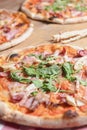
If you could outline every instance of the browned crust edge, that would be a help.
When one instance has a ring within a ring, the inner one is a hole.
[[[58,118],[51,118],[53,119],[44,117],[39,117],[35,116],[27,115],[21,112],[12,110],[9,108],[9,105],[1,101],[0,102],[0,118],[3,120],[10,121],[8,122],[13,122],[19,124],[25,125],[28,126],[32,126],[44,128],[63,128],[76,127],[80,126],[87,125],[87,118],[86,114],[85,116],[81,115],[75,118],[70,119]]]

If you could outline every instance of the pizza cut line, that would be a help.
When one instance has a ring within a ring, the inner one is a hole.
[[[23,4],[21,8],[22,10],[23,11],[30,17],[34,19],[40,20],[47,21],[55,23],[66,24],[75,23],[86,22],[87,20],[87,1],[85,0],[73,0],[75,1],[69,0],[64,1],[66,0],[26,0]]]
[[[77,47],[73,47],[68,45],[64,46],[60,46],[56,44],[47,44],[49,45],[44,45],[35,47],[31,47],[18,51],[20,50],[15,50],[15,51],[8,55],[4,55],[0,56],[0,119],[24,125],[45,128],[66,128],[71,127],[82,126],[87,124],[87,50]]]
[[[33,25],[29,20],[25,14],[21,12],[11,11],[6,10],[2,9],[1,11],[0,9],[0,51],[11,47],[16,45],[20,43],[29,37],[33,30]]]

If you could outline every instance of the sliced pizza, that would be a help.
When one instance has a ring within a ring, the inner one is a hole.
[[[74,23],[84,22],[87,21],[87,0],[26,0],[23,4],[22,6],[22,10],[30,17],[34,19],[46,21],[57,23],[63,24]]]
[[[62,128],[75,127],[80,126],[87,125],[87,50],[77,47],[67,46],[60,46],[56,44],[49,44],[47,45],[43,45],[35,47],[28,47],[22,50],[16,50],[10,54],[6,55],[0,56],[0,119],[24,125],[45,128]]]
[[[80,39],[86,37],[87,37],[87,29],[83,29],[81,30],[69,31],[65,32],[61,32],[61,34],[59,31],[59,33],[52,36],[52,41],[55,42],[65,43],[69,43]]]
[[[25,14],[21,12],[12,11],[4,10],[0,10],[0,51],[11,47],[16,45],[20,43],[25,40],[25,39],[29,37],[33,30],[33,26]]]

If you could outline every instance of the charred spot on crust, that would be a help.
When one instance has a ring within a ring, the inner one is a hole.
[[[69,110],[65,112],[63,117],[66,118],[70,119],[73,118],[77,117],[78,115],[79,114],[75,111]]]
[[[50,19],[48,20],[54,20],[52,19],[56,18],[56,16],[52,16],[48,18]]]
[[[19,57],[19,54],[17,53],[13,53],[15,54],[11,54],[9,58],[10,59],[14,58]]]

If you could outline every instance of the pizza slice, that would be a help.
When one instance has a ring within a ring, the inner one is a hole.
[[[22,50],[16,50],[10,54],[6,55],[0,56],[0,119],[7,121],[16,123],[29,126],[32,126],[44,128],[62,128],[75,127],[80,126],[87,125],[87,50],[77,47],[67,46],[60,46],[56,44],[47,44],[49,45],[44,45],[33,47],[26,48]]]
[[[87,21],[87,1],[85,0],[26,0],[23,4],[21,9],[30,17],[34,19],[40,20],[47,21],[55,23],[66,24],[74,23],[85,22]]]
[[[20,12],[12,11],[4,10],[0,10],[0,51],[11,47],[16,45],[20,43],[25,40],[25,39],[29,37],[33,30],[33,26],[30,21],[29,21],[27,17],[24,13]]]
[[[68,43],[78,40],[87,36],[87,29],[83,29],[81,30],[69,31],[56,34],[52,36],[52,41],[55,42],[60,42],[64,44],[64,43]]]

